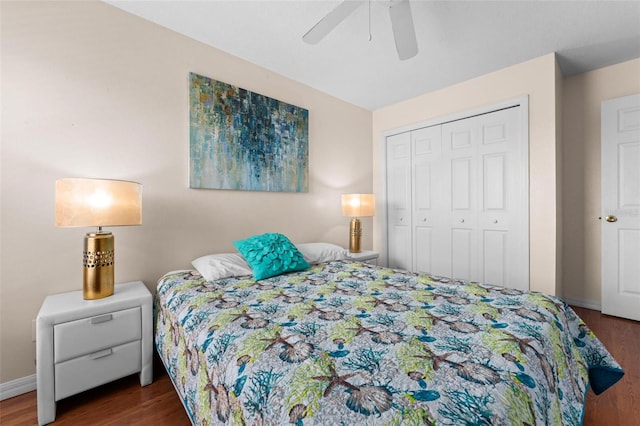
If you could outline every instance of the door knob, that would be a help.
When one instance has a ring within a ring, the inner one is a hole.
[[[612,223],[617,221],[618,220],[616,216],[612,215],[608,215],[610,216],[606,216],[606,218],[605,218],[607,222],[611,222]]]

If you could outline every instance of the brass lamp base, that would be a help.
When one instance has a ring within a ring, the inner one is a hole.
[[[113,295],[114,291],[114,238],[111,232],[103,232],[99,230],[97,233],[86,233],[84,240],[83,263],[83,299],[90,300],[104,298]]]
[[[350,234],[349,247],[349,251],[353,253],[360,253],[361,251],[360,245],[362,232],[361,227],[361,221],[357,218],[353,218],[350,222]]]

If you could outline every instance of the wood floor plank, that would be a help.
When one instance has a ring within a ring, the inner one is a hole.
[[[187,426],[191,424],[175,390],[159,359],[154,357],[154,382],[142,388],[137,375],[133,375],[62,400],[57,403],[55,425],[68,426],[115,426],[130,425]],[[0,402],[0,426],[30,426],[37,425],[37,396],[35,391]]]
[[[57,405],[55,425],[70,426],[117,426],[126,425],[189,426],[190,422],[175,390],[158,357],[154,361],[154,382],[146,387],[140,387],[137,374],[60,401]],[[625,375],[621,381],[602,394],[597,396],[589,389],[587,400],[583,426],[640,426],[640,322],[611,317],[589,309],[573,308],[594,332],[625,370]],[[36,392],[34,391],[0,402],[0,426],[32,426],[37,424],[37,409]]]
[[[619,425],[624,426],[640,426],[640,322],[604,315],[597,311],[574,307],[575,312],[580,316],[601,341],[625,371],[624,377],[615,385],[600,395],[595,395],[591,389],[588,393],[583,426]]]

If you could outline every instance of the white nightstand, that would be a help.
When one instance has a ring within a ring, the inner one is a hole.
[[[152,353],[153,327],[152,296],[143,283],[139,281],[116,285],[113,296],[95,300],[83,300],[82,290],[48,296],[44,301],[37,317],[36,350],[38,423],[42,425],[55,421],[56,401],[131,374],[138,373],[142,387],[152,382],[153,369]]]
[[[379,253],[374,251],[364,250],[358,253],[348,252],[348,259],[369,263],[375,265],[378,263]]]

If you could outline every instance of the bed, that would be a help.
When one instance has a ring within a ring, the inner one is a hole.
[[[236,255],[237,268],[229,266],[223,278],[213,276],[204,268],[169,272],[157,284],[155,341],[157,350],[193,424],[268,425],[329,425],[352,424],[373,425],[486,424],[513,425],[581,424],[588,387],[600,394],[625,374],[599,340],[561,299],[536,292],[527,292],[380,267],[335,256],[321,256],[302,269],[256,280],[252,269],[240,264],[248,257]]]

